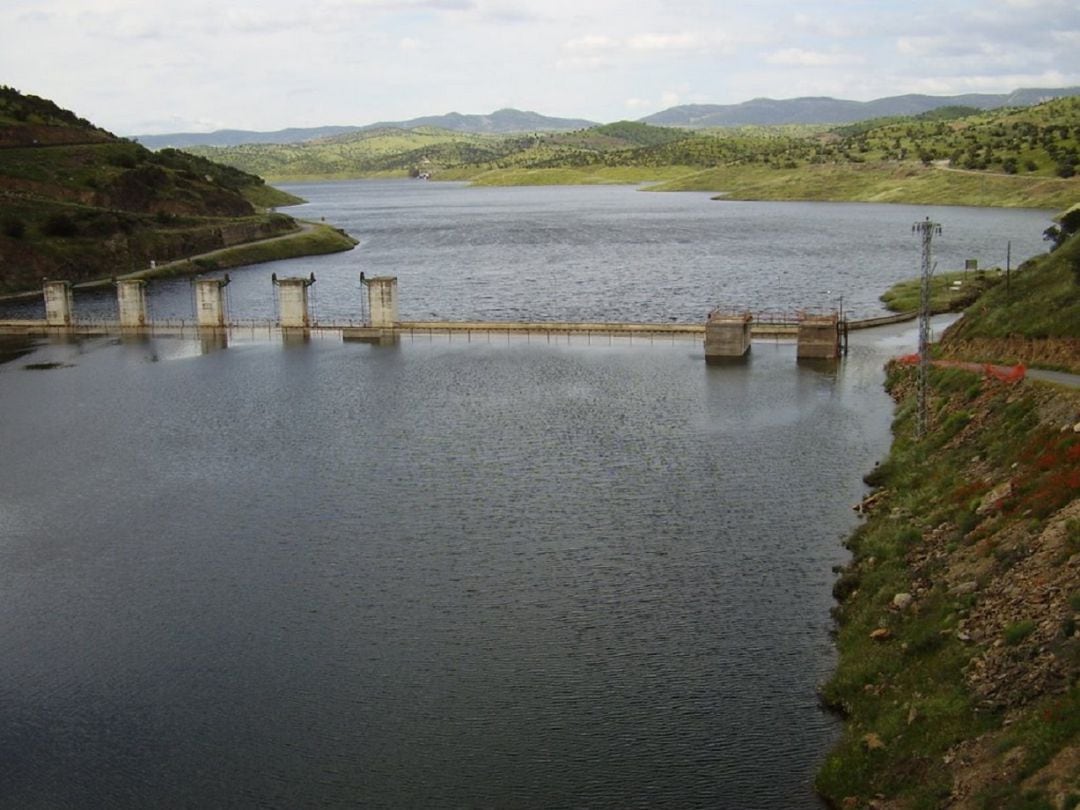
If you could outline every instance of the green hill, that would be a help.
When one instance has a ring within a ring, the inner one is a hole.
[[[297,203],[299,199],[267,186],[259,177],[172,149],[154,153],[131,141],[118,138],[45,99],[0,86],[0,293],[39,288],[42,278],[63,278],[76,282],[128,273],[157,263],[299,230],[292,217],[266,211],[267,207]]]
[[[408,130],[380,128],[295,144],[251,144],[233,147],[192,147],[190,153],[274,180],[336,179],[357,177],[404,176],[417,169],[431,165],[440,168],[488,162],[514,149],[515,139],[455,132],[429,128]]]
[[[944,333],[940,349],[943,357],[986,362],[1020,363],[1061,369],[1080,374],[1080,209],[1075,207],[1064,219],[1058,237],[1061,243],[1050,253],[1025,262],[1004,281],[999,281],[964,312],[964,317]]]
[[[917,432],[916,368],[892,362],[887,384],[897,403],[892,452],[865,480],[876,489],[860,506],[867,519],[847,542],[853,556],[836,583],[839,665],[822,692],[823,700],[844,715],[844,734],[818,774],[816,785],[832,807],[1074,808],[1080,805],[1080,533],[1080,390],[986,371],[979,363],[938,365],[928,371],[926,433]],[[1006,282],[999,282],[968,309],[935,350],[951,360],[1062,366],[1080,373],[1080,234],[1073,234],[1050,254],[1027,262]]]
[[[289,146],[268,145],[198,150],[199,155],[274,179],[404,176],[424,171],[437,178],[500,184],[663,181],[654,189],[710,191],[735,199],[860,201],[1065,208],[1080,198],[1076,169],[1080,154],[1080,97],[1068,97],[1032,107],[986,111],[950,106],[912,117],[892,117],[832,128],[819,125],[753,126],[690,130],[623,122],[565,132],[510,136],[476,135],[433,129],[384,129]]]

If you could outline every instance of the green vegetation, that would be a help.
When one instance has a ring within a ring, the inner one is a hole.
[[[131,277],[156,278],[214,271],[260,263],[351,250],[358,242],[343,231],[321,223],[307,223],[302,232],[288,238],[266,239],[210,252],[191,259],[179,260],[151,269],[147,269],[132,273]]]
[[[961,311],[971,304],[988,289],[1003,280],[1000,270],[957,271],[933,274],[930,281],[930,309],[932,314]],[[888,310],[895,312],[913,312],[919,310],[921,294],[921,283],[918,278],[897,283],[879,297]]]
[[[1080,239],[1075,235],[1050,254],[1027,261],[1011,274],[1007,284],[1002,283],[992,286],[963,320],[951,329],[949,335],[952,340],[976,338],[1005,338],[1011,336],[1030,338],[1080,338]]]
[[[633,167],[599,167],[595,168],[565,168],[497,170],[474,175],[463,174],[457,179],[469,179],[474,185],[483,186],[573,185],[634,184],[654,182],[667,176],[678,176],[684,170],[680,167],[647,170]],[[448,172],[443,179],[450,179],[454,175]]]
[[[791,168],[745,165],[702,170],[673,182],[659,185],[657,191],[722,191],[725,199],[839,201],[917,204],[1058,208],[1068,205],[1076,198],[1080,185],[1073,180],[1008,176],[974,172],[963,173],[910,161],[904,163],[884,161],[865,164],[813,164]]]
[[[982,112],[956,106],[914,117],[881,119],[833,128],[818,126],[747,127],[699,130],[675,129],[626,121],[569,132],[506,136],[468,134],[430,128],[370,130],[307,143],[196,149],[197,154],[273,179],[295,179],[432,175],[437,179],[471,180],[494,186],[526,183],[657,182],[657,190],[705,190],[736,199],[832,200],[1059,208],[1075,203],[1080,183],[1075,177],[1080,144],[1080,98],[1066,98],[1029,108]]]
[[[1080,607],[1080,570],[1070,564],[1080,547],[1075,502],[1080,489],[1080,434],[1072,429],[1080,410],[1080,392],[1043,385],[1005,382],[961,368],[935,367],[929,371],[928,434],[916,435],[915,369],[895,362],[888,367],[887,386],[898,402],[891,453],[865,480],[876,489],[867,521],[847,540],[853,557],[836,582],[839,666],[822,691],[823,700],[845,716],[844,734],[817,775],[816,786],[833,807],[893,806],[914,808],[950,806],[963,796],[970,807],[1060,807],[1080,796],[1080,776],[1072,766],[1080,740],[1080,638],[1075,615]],[[1074,234],[1051,254],[1026,263],[1010,284],[993,283],[942,341],[940,352],[963,355],[961,335],[972,333],[1012,336],[1032,333],[1063,341],[1078,334],[1077,279],[1070,268],[1080,237]]]
[[[110,133],[95,127],[91,123],[60,107],[51,101],[34,95],[22,94],[13,88],[0,85],[0,125],[5,140],[0,140],[0,147],[23,141],[32,142],[40,137],[47,128],[52,128],[58,142],[65,142],[72,131],[78,131],[80,140],[113,139]]]
[[[293,218],[266,209],[301,202],[297,197],[267,186],[260,177],[170,148],[154,153],[131,141],[119,139],[46,100],[0,86],[0,243],[0,293],[39,288],[43,277],[64,278],[75,282],[130,273],[148,267],[152,262],[163,263],[232,245],[299,231]],[[309,238],[298,238],[295,249],[314,246]],[[272,252],[284,250],[276,242]]]
[[[1003,634],[1003,640],[1007,645],[1014,646],[1018,644],[1032,634],[1035,628],[1035,622],[1030,619],[1024,619],[1006,627]]]
[[[894,450],[875,479],[889,491],[888,503],[848,541],[855,558],[837,584],[840,662],[822,697],[848,718],[843,739],[827,760],[818,777],[817,788],[837,806],[849,795],[867,799],[879,793],[914,807],[940,807],[950,793],[956,775],[949,766],[949,751],[961,743],[1003,729],[1004,712],[983,700],[970,679],[971,662],[980,658],[986,648],[967,638],[966,623],[1017,561],[993,548],[1011,527],[1025,527],[1033,510],[1048,520],[1073,499],[1080,484],[1080,435],[1059,433],[1057,425],[1040,424],[1035,412],[1042,400],[1038,394],[1016,392],[1006,385],[984,382],[967,371],[934,369],[931,411],[941,416],[925,442],[913,438],[914,410],[905,396],[896,422]],[[998,512],[981,515],[974,509],[989,489],[982,478],[968,475],[973,455],[992,463],[994,468],[1023,482]],[[1003,626],[998,635],[1010,649],[1032,645],[1037,623],[1025,617]],[[949,587],[950,567],[960,570],[973,559],[978,561],[984,587],[962,593]],[[1044,745],[1043,764],[1064,745],[1077,743],[1075,722],[1067,733],[1058,732]],[[895,393],[910,387],[912,371],[893,368],[889,382]],[[913,607],[896,609],[895,594],[919,593]],[[1077,639],[1061,637],[1061,654],[1076,654]],[[949,543],[960,549],[953,561],[946,554]],[[1037,694],[1017,697],[1018,709]],[[1053,460],[1038,451],[1052,446]],[[981,415],[976,429],[970,413]],[[1077,689],[1068,700],[1077,706]],[[1080,674],[1077,662],[1071,677]]]

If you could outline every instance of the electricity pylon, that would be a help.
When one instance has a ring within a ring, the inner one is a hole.
[[[921,234],[922,250],[919,318],[917,404],[917,434],[920,438],[924,436],[927,429],[927,382],[929,362],[930,322],[930,279],[933,273],[932,258],[932,237],[941,233],[941,225],[933,222],[927,217],[924,221],[913,224],[912,231]]]

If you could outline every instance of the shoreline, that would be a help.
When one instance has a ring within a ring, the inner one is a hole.
[[[193,255],[133,272],[79,282],[72,285],[73,289],[81,290],[105,286],[122,279],[154,279],[187,276],[280,260],[352,250],[359,242],[343,230],[324,223],[298,220],[299,227],[291,232]],[[0,302],[24,300],[40,296],[41,288],[0,295]]]
[[[891,204],[988,208],[1016,208],[1057,212],[1069,206],[1080,193],[1080,183],[1068,179],[1006,175],[959,174],[960,181],[943,189],[938,182],[942,169],[917,167],[909,174],[902,173],[902,165],[836,169],[840,176],[829,178],[817,177],[818,171],[792,170],[749,171],[738,167],[700,168],[684,167],[687,171],[662,170],[657,172],[630,170],[624,167],[584,169],[567,168],[469,171],[450,169],[433,175],[427,182],[455,182],[477,187],[508,187],[617,185],[640,186],[640,190],[654,192],[695,192],[711,194],[714,201],[814,202]],[[390,181],[411,180],[407,175],[386,173],[364,174],[341,173],[329,175],[271,175],[265,178],[267,183],[288,184],[359,181]]]

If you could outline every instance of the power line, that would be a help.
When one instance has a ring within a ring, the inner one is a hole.
[[[913,224],[912,231],[921,235],[922,249],[919,319],[917,405],[917,434],[920,438],[924,436],[927,429],[927,384],[929,361],[930,323],[930,279],[933,273],[932,258],[932,237],[941,233],[941,225],[933,222],[928,217],[922,222]]]

